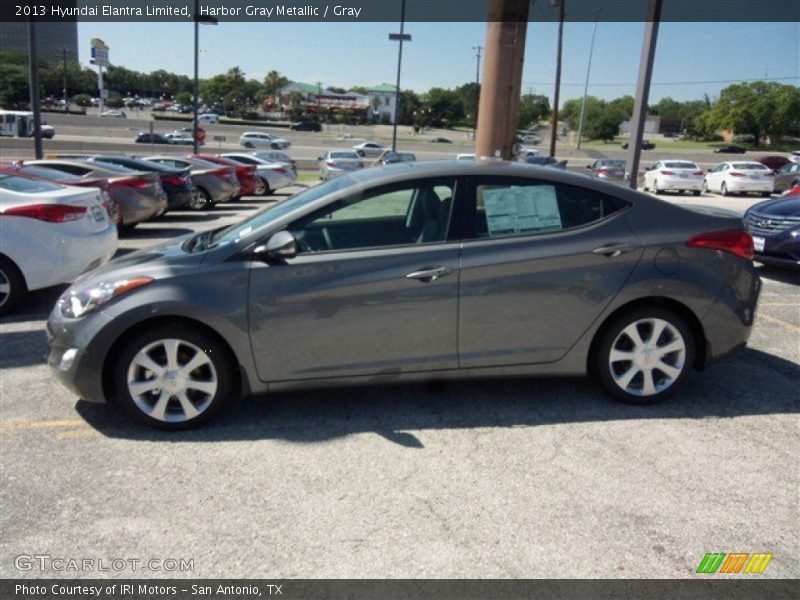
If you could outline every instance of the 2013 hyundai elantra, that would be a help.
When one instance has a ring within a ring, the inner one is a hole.
[[[694,370],[745,345],[750,333],[761,283],[752,265],[753,241],[738,218],[708,210],[691,211],[638,192],[565,171],[498,162],[472,164],[463,162],[412,163],[363,170],[323,183],[231,226],[185,237],[122,257],[76,281],[59,299],[49,319],[50,364],[67,387],[89,401],[111,400],[148,425],[171,429],[194,426],[211,419],[234,397],[291,388],[453,378],[594,374],[605,391],[626,402],[653,403],[674,394]]]

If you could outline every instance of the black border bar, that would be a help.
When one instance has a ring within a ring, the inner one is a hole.
[[[200,7],[220,21],[259,22],[392,22],[400,20],[401,0],[200,0]],[[175,22],[193,21],[195,0],[1,0],[0,5],[0,21],[25,21],[32,19],[40,21]],[[796,0],[663,0],[662,22],[800,22],[800,2]],[[405,22],[483,22],[487,20],[489,0],[406,0]],[[576,22],[606,21],[611,22],[640,22],[646,20],[648,0],[565,0],[565,20]],[[520,2],[530,2],[529,22],[558,22],[559,8],[549,0],[516,0]]]

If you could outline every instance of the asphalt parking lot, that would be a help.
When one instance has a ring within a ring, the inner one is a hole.
[[[0,462],[5,483],[0,489],[0,577],[118,576],[331,578],[594,577],[691,577],[706,552],[769,552],[775,554],[763,577],[800,577],[797,488],[800,447],[800,278],[787,272],[760,268],[764,286],[750,347],[694,376],[680,397],[655,407],[629,407],[607,399],[587,380],[529,379],[284,393],[241,401],[213,425],[198,431],[166,434],[134,426],[107,406],[82,403],[54,380],[45,364],[44,319],[63,287],[36,293],[19,314],[0,320]],[[281,197],[222,204],[210,213],[174,212],[120,240],[120,252],[128,252],[177,235],[232,222]],[[126,560],[125,569],[100,572],[19,570],[17,556],[38,554],[63,559]],[[162,568],[167,559],[192,560],[192,570],[173,571]]]

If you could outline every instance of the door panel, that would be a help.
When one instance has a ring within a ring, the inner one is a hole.
[[[477,224],[473,233],[484,238],[465,242],[462,250],[459,316],[459,363],[462,368],[551,362],[560,359],[572,347],[619,291],[637,263],[642,253],[640,243],[626,223],[623,209],[594,222],[560,231],[492,238]],[[627,245],[622,253],[595,251],[614,244]],[[562,225],[577,217],[560,205]]]
[[[265,381],[273,381],[422,371],[457,367],[458,244],[444,244],[413,247],[300,255],[284,264],[272,265],[253,263],[250,284],[250,317],[252,346],[260,378]],[[450,275],[428,282],[405,278],[409,273],[436,266],[453,269]]]

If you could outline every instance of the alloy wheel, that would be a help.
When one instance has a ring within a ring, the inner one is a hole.
[[[199,347],[185,340],[170,338],[152,342],[141,349],[130,362],[127,373],[127,389],[136,407],[146,415],[158,421],[170,423],[182,423],[196,418],[212,404],[218,389],[218,379],[215,367],[209,356]]]
[[[620,389],[635,396],[646,397],[661,393],[673,385],[685,368],[687,351],[685,340],[677,328],[667,321],[659,318],[643,318],[635,321],[626,326],[617,336],[612,344],[608,358],[608,367],[613,380]]]
[[[0,306],[4,306],[11,296],[11,281],[9,277],[4,270],[0,269]]]

